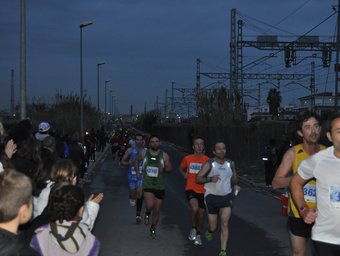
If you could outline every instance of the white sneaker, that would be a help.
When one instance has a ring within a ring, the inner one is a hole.
[[[132,199],[129,200],[131,206],[134,207],[136,203],[136,201]]]
[[[200,234],[197,234],[194,242],[195,245],[202,245],[202,242]]]
[[[196,229],[194,228],[193,227],[190,231],[190,233],[188,237],[189,240],[194,241],[196,238]]]

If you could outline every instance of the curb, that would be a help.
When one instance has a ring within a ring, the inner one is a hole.
[[[247,178],[243,176],[238,176],[238,177],[241,183],[251,188],[255,191],[260,193],[269,194],[273,196],[276,199],[280,200],[280,195],[285,191],[281,191],[280,189],[274,189],[271,187],[267,187],[264,185],[257,183],[254,182]]]

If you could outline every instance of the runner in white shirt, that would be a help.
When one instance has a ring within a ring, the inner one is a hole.
[[[205,234],[208,241],[212,240],[213,236],[213,232],[217,229],[218,217],[220,218],[221,232],[221,250],[218,256],[226,256],[226,252],[229,233],[228,225],[231,214],[231,206],[233,197],[232,193],[233,189],[236,196],[240,188],[238,185],[238,180],[235,167],[234,162],[226,158],[226,145],[222,142],[216,142],[214,148],[213,154],[216,156],[203,165],[196,177],[196,183],[204,184],[205,190],[205,203],[207,208],[209,224],[209,228]]]
[[[306,223],[315,223],[312,230],[312,250],[314,255],[321,256],[336,256],[340,255],[340,171],[340,114],[338,113],[331,117],[329,123],[329,130],[327,134],[328,139],[333,143],[333,146],[314,155],[301,163],[298,169],[298,173],[293,178],[291,182],[291,190],[294,201],[299,208],[300,214]],[[303,186],[305,182],[314,177],[316,178],[316,194],[317,208],[308,208],[303,195]]]

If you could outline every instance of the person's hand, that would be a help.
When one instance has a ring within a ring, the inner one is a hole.
[[[14,153],[15,153],[17,149],[17,145],[14,143],[13,139],[12,139],[8,141],[5,147],[5,153],[9,159],[11,159]]]
[[[103,193],[99,193],[98,195],[94,196],[94,194],[91,194],[88,200],[89,201],[94,202],[99,204],[103,199],[104,195]]]
[[[304,212],[302,216],[303,219],[305,223],[310,224],[314,223],[317,216],[317,212],[315,208],[310,208]]]
[[[219,174],[215,174],[217,175],[212,176],[212,178],[211,182],[215,183],[220,179],[220,175]]]
[[[235,196],[237,196],[239,192],[241,189],[242,188],[238,185],[235,185],[234,188],[234,192]]]

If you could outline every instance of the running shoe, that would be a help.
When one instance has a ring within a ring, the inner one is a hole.
[[[208,241],[211,241],[213,238],[213,234],[207,230],[206,229],[205,236]]]
[[[202,242],[200,234],[197,234],[194,242],[195,245],[202,245]]]
[[[150,228],[150,238],[155,239],[156,237],[156,233],[154,228]]]
[[[218,256],[227,256],[226,251],[225,250],[221,250]]]
[[[137,215],[136,218],[136,224],[140,224],[142,219],[141,220],[141,216]]]
[[[135,200],[131,199],[129,199],[130,204],[133,208],[135,206],[136,202]]]
[[[194,228],[193,227],[190,231],[188,238],[190,241],[194,241],[196,238],[196,229]]]
[[[145,225],[149,225],[150,218],[150,214],[145,213],[144,218],[144,223]]]

